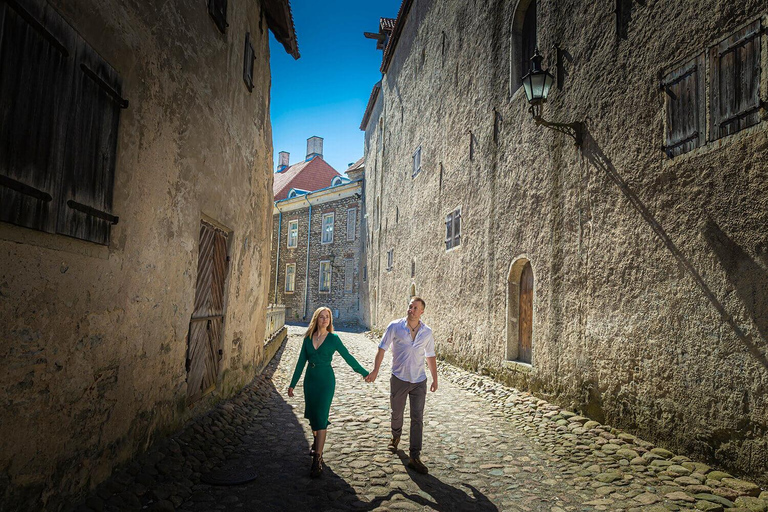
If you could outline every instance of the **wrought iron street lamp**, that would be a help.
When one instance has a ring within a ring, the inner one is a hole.
[[[561,123],[549,122],[541,117],[543,104],[546,102],[549,92],[554,81],[553,75],[547,70],[543,70],[541,66],[543,58],[540,54],[537,47],[531,59],[531,66],[529,71],[522,79],[522,81],[526,97],[530,105],[529,111],[536,123],[566,134],[574,138],[575,145],[580,147],[583,142],[583,123],[579,122],[569,123]]]

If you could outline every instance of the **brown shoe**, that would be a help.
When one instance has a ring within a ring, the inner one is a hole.
[[[396,453],[400,439],[399,437],[393,437],[390,441],[388,445],[388,448],[391,452]]]
[[[320,477],[323,471],[324,466],[324,462],[322,456],[323,455],[315,454],[313,457],[312,467],[311,468],[310,475],[312,478],[316,478]]]
[[[422,462],[419,457],[410,457],[408,463],[408,467],[409,467],[422,474],[428,474],[428,469]]]

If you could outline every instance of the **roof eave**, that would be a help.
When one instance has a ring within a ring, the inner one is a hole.
[[[268,26],[273,33],[277,41],[281,43],[287,52],[297,60],[300,56],[295,29],[295,27],[289,0],[265,0],[264,5],[264,12]]]
[[[398,41],[409,12],[413,2],[413,0],[403,0],[391,35],[388,43],[384,51],[382,65],[380,69],[381,73],[386,73],[388,69]]]

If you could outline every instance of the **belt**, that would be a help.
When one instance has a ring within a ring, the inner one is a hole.
[[[331,365],[331,363],[318,363],[308,362],[309,367],[313,368],[317,367],[321,367],[325,366],[326,367],[330,367]]]

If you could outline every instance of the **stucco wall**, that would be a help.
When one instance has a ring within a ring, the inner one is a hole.
[[[766,13],[760,1],[741,2],[739,6],[713,1],[690,3],[634,2],[627,41],[617,38],[613,3],[539,1],[538,45],[554,70],[554,43],[565,52],[563,89],[553,88],[543,116],[552,122],[586,121],[585,143],[580,151],[566,135],[534,125],[522,89],[510,86],[513,24],[517,2],[414,1],[366,131],[369,293],[373,323],[380,328],[403,313],[410,283],[427,302],[424,320],[435,329],[438,354],[532,391],[604,422],[632,430],[660,443],[767,482],[768,382],[768,241],[767,234],[768,135],[765,110],[762,123],[671,160],[663,154],[664,93],[658,86],[663,70],[714,45],[744,24]],[[507,341],[516,328],[516,311],[508,323],[508,279],[517,261],[530,260],[534,274],[532,367],[507,362]],[[445,251],[445,216],[460,206],[462,214],[461,247]],[[412,154],[421,145],[422,172],[412,179]],[[386,251],[394,249],[394,269],[386,271]],[[763,70],[768,62],[768,46],[763,35]],[[494,113],[499,113],[498,136],[494,139]],[[411,257],[416,259],[416,278],[411,278]],[[765,70],[760,90],[768,90]]]
[[[53,509],[79,491],[100,482],[120,463],[250,381],[262,362],[269,267],[269,243],[272,202],[269,47],[266,22],[260,18],[259,2],[230,2],[227,34],[220,33],[207,12],[206,3],[98,1],[82,0],[74,2],[51,2],[48,8],[57,9],[123,78],[123,96],[131,102],[120,118],[113,210],[120,218],[108,247],[2,224],[0,230],[0,322],[3,326],[0,433],[0,500],[4,509]],[[195,294],[200,223],[205,217],[230,231],[228,253],[231,259],[225,293],[226,309],[218,387],[190,409],[186,404],[186,340]],[[254,89],[250,94],[243,80],[243,48],[246,31],[250,31],[255,50]]]

